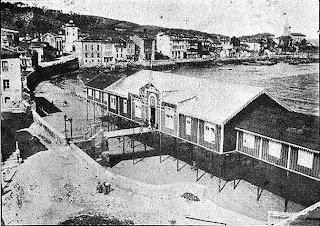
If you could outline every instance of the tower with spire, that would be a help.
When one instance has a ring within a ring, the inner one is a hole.
[[[286,18],[286,23],[285,21],[283,36],[291,36],[291,27],[288,21],[288,18],[285,12],[284,15]]]

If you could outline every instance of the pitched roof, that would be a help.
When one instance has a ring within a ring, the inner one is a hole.
[[[163,94],[163,102],[165,102],[177,105],[178,112],[215,123],[220,124],[224,124],[235,115],[261,94],[265,93],[263,88],[230,83],[223,83],[203,78],[191,77],[161,72],[146,70],[142,70],[130,76],[125,77],[110,85],[105,90],[122,96],[127,97],[129,92],[139,96],[139,89],[150,82],[159,92]],[[288,107],[277,100],[275,101],[286,108]],[[275,99],[271,95],[270,98]]]
[[[295,112],[285,111],[266,103],[267,106],[260,106],[259,108],[255,108],[252,112],[248,114],[246,118],[241,121],[236,127],[242,129],[269,137],[274,139],[283,141],[300,146],[308,148],[314,150],[320,151],[320,138],[319,117],[315,116],[307,115]]]
[[[307,36],[301,33],[291,33],[292,36]]]
[[[120,76],[117,74],[110,73],[106,74],[102,73],[85,83],[85,86],[102,90],[104,89],[113,83],[117,81],[122,77],[124,76]]]
[[[17,52],[7,48],[1,47],[1,53],[0,51],[1,59],[15,58],[19,58],[20,54],[20,53]]]

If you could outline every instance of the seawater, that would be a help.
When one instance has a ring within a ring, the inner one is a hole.
[[[208,78],[213,80],[222,82],[228,85],[228,83],[235,83],[264,87],[269,92],[292,108],[293,110],[307,114],[315,115],[319,116],[319,63],[295,65],[290,65],[286,63],[280,63],[270,66],[259,66],[237,65],[229,65],[206,67],[189,67],[189,66],[177,68],[170,72],[173,73],[189,76]]]

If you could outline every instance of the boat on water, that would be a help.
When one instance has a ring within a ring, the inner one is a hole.
[[[271,61],[256,61],[252,62],[242,62],[243,65],[254,66],[269,66],[277,64],[277,62]]]
[[[218,70],[232,70],[232,68],[228,68],[224,67],[222,68],[218,68]]]

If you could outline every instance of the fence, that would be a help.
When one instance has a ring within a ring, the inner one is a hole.
[[[44,130],[47,135],[51,137],[53,142],[57,144],[61,144],[63,145],[67,144],[65,137],[56,129],[50,125],[50,124],[40,117],[38,113],[34,110],[32,110],[32,114],[34,122],[38,125]]]

